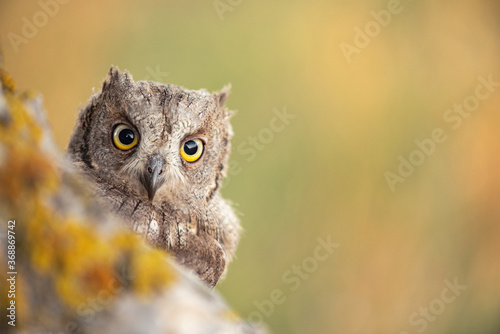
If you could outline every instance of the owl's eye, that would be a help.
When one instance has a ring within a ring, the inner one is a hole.
[[[181,156],[188,162],[194,162],[198,160],[201,156],[204,150],[204,143],[199,139],[193,139],[186,142],[182,146],[180,150]]]
[[[113,142],[116,147],[121,150],[126,151],[131,149],[137,145],[138,141],[138,137],[136,133],[130,126],[124,124],[120,124],[115,127],[113,134]]]

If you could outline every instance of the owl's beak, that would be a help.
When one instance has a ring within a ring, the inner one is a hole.
[[[141,181],[148,193],[148,198],[151,203],[157,191],[161,186],[164,182],[164,177],[163,173],[165,169],[165,160],[158,154],[154,154],[148,161],[144,172],[141,178]]]

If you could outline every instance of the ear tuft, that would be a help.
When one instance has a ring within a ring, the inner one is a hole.
[[[116,85],[119,80],[120,73],[118,68],[114,66],[111,66],[105,79],[104,80],[102,87],[103,92],[104,91],[108,89],[110,87]]]
[[[122,82],[130,82],[133,80],[131,74],[126,71],[125,70],[122,74],[120,71],[117,66],[111,66],[111,67],[103,83],[102,90],[104,91],[110,88],[110,87],[114,87],[121,83]]]
[[[223,107],[225,104],[228,96],[231,89],[231,84],[228,84],[220,91],[216,93],[215,94],[217,101],[220,107]]]

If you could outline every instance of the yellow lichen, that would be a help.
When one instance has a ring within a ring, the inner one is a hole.
[[[237,322],[237,321],[241,320],[241,318],[238,314],[238,313],[233,310],[229,309],[225,310],[224,309],[224,313],[222,315],[222,317],[231,321]]]
[[[9,74],[2,69],[0,67],[0,81],[3,89],[7,91],[14,92],[15,88],[15,84],[13,80]]]
[[[145,246],[141,239],[136,235],[128,234],[118,234],[113,239],[113,243],[125,251],[123,254],[127,254],[130,260],[129,275],[133,279],[132,284],[136,291],[145,294],[153,292],[159,289],[163,286],[173,281],[174,277],[174,273],[172,269],[165,259],[165,252]]]
[[[160,290],[162,286],[172,281],[173,277],[172,268],[166,263],[164,251],[148,249],[144,248],[133,253],[131,261],[131,274],[134,278],[133,285],[137,292],[144,294],[148,294],[155,291]]]

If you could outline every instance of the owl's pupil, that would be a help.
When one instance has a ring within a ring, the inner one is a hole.
[[[134,132],[130,129],[123,129],[119,134],[119,139],[121,143],[125,145],[129,145],[133,143],[135,137]]]
[[[190,140],[184,144],[184,149],[185,153],[189,155],[195,155],[198,149],[198,144],[194,141]]]

